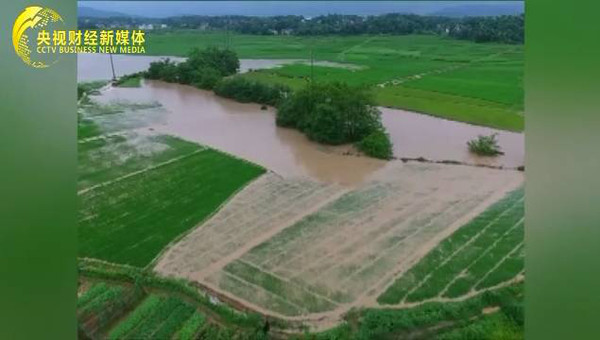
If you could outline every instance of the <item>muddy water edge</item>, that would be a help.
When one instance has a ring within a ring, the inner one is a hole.
[[[277,127],[275,123],[275,111],[272,107],[264,110],[257,104],[244,104],[216,96],[212,92],[200,90],[190,86],[154,81],[143,81],[141,88],[108,88],[95,98],[104,103],[115,101],[140,102],[158,102],[167,110],[166,118],[150,127],[158,132],[169,134],[210,146],[256,163],[280,175],[308,177],[319,181],[349,185],[362,183],[386,166],[387,162],[367,157],[357,156],[355,150],[350,146],[331,147],[312,142],[296,130]],[[471,164],[498,166],[513,168],[524,165],[524,134],[503,131],[456,122],[397,109],[380,108],[384,125],[389,133],[394,146],[394,156],[398,158],[424,158],[435,161],[453,161]],[[500,145],[505,154],[498,157],[479,157],[469,152],[465,143],[479,135],[488,135],[497,132]],[[78,57],[78,81],[106,79],[111,67],[105,70],[102,66],[109,63],[99,62],[98,58],[109,56],[96,55],[92,58],[84,55]],[[149,63],[161,57],[140,57],[114,56],[118,66],[118,75],[136,72],[146,69]],[[282,64],[281,60],[242,60],[242,69],[273,67]]]

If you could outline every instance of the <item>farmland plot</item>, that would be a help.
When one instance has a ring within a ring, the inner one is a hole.
[[[523,188],[511,193],[465,225],[444,241],[413,267],[393,283],[377,300],[383,304],[393,304],[412,303],[445,298],[455,298],[508,282],[523,273],[524,239],[524,217]]]
[[[183,239],[163,256],[156,268],[159,273],[192,279],[265,311],[282,316],[295,316],[325,312],[366,304],[393,280],[394,275],[407,269],[445,237],[508,190],[521,183],[522,173],[458,166],[393,162],[372,180],[351,191],[342,191],[305,209],[304,215],[280,218],[289,212],[280,208],[279,201],[285,206],[301,204],[302,200],[281,191],[274,193],[270,201],[253,192],[252,185],[238,196],[252,197],[261,202],[249,203],[251,209],[262,212],[261,221],[255,222],[257,217],[240,214],[236,216],[226,207],[210,221]],[[263,225],[272,219],[280,225],[261,235],[253,224]],[[252,230],[256,230],[256,236],[245,238]],[[308,188],[310,184],[306,183],[301,187]],[[239,249],[232,253],[227,249]]]
[[[101,104],[90,102],[81,106],[80,117],[96,125],[99,133],[89,138],[80,139],[78,145],[78,195],[80,207],[78,224],[79,240],[79,256],[100,259],[112,262],[143,267],[152,261],[169,242],[208,216],[239,188],[264,172],[260,167],[209,148],[170,136],[157,134],[148,128],[156,119],[160,109],[151,104],[122,105],[113,103]]]

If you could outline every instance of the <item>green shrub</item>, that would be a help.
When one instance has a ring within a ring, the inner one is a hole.
[[[77,89],[78,99],[80,99],[85,95],[95,94],[99,94],[99,89],[106,85],[107,81],[91,81],[93,82],[89,82],[79,83],[77,85]]]
[[[146,78],[191,85],[203,89],[212,89],[222,78],[236,73],[239,68],[239,60],[235,52],[225,49],[209,48],[202,50],[196,48],[190,52],[187,61],[176,63],[167,58],[163,60],[150,63],[150,68],[143,74]]]
[[[135,73],[127,75],[121,77],[117,80],[115,85],[119,87],[140,87],[142,72],[137,72],[139,73]]]
[[[477,138],[467,142],[468,147],[470,151],[475,153],[479,155],[488,156],[495,156],[503,154],[496,138],[498,134],[493,134],[488,136],[480,135]]]
[[[149,79],[161,80],[169,82],[176,82],[178,79],[178,64],[172,61],[168,58],[161,60],[150,63],[149,69],[145,72],[144,76]]]
[[[206,322],[206,318],[201,314],[196,312],[183,324],[181,328],[176,335],[174,339],[181,340],[190,340],[194,339],[197,334]]]
[[[366,154],[372,157],[389,160],[393,157],[393,147],[388,134],[382,129],[378,129],[370,134],[362,140],[356,144],[357,148]]]
[[[203,50],[196,48],[191,51],[185,64],[189,65],[194,70],[207,68],[216,70],[222,77],[232,75],[237,73],[239,69],[239,60],[236,53],[234,51],[227,49],[221,49],[213,47],[210,47]]]
[[[292,91],[288,87],[281,85],[271,85],[248,79],[241,77],[223,78],[214,88],[214,92],[220,96],[233,99],[240,102],[253,102],[268,105],[275,106]]]
[[[376,107],[370,92],[361,87],[353,87],[343,83],[336,82],[321,84],[310,84],[285,99],[278,107],[276,123],[280,126],[296,128],[303,132],[312,140],[323,143],[335,145],[358,142],[377,130],[382,128],[380,113]]]

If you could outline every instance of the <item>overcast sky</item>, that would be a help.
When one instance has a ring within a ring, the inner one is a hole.
[[[78,5],[104,11],[114,11],[129,15],[133,15],[159,18],[164,17],[183,15],[207,15],[211,16],[226,15],[238,15],[261,16],[284,15],[290,14],[308,16],[306,17],[330,14],[345,14],[374,15],[393,12],[398,13],[431,14],[442,9],[459,5],[496,5],[501,4],[523,6],[523,1],[79,1]]]

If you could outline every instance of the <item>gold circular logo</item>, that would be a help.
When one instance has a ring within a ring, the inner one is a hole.
[[[19,14],[15,21],[12,34],[13,44],[16,53],[26,64],[36,68],[44,68],[49,66],[56,62],[59,54],[47,47],[52,44],[53,34],[53,29],[64,26],[64,22],[61,16],[54,10],[37,6],[30,6],[25,8],[23,12]]]

